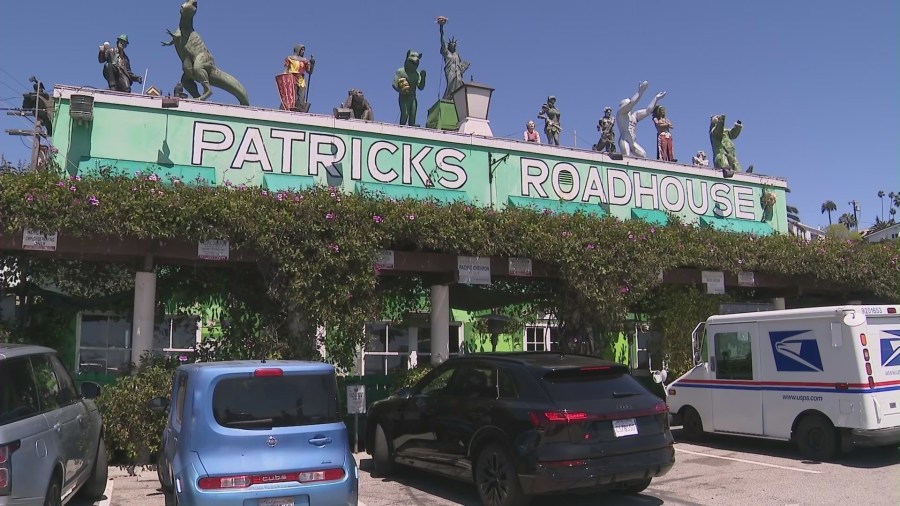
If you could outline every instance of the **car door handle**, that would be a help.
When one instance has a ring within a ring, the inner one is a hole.
[[[332,438],[330,437],[316,437],[309,439],[309,443],[318,446],[323,446],[332,442]]]
[[[76,419],[80,425],[84,425],[84,415],[78,415]]]
[[[52,428],[58,433],[61,433],[62,426],[61,425],[58,421],[56,424],[54,424]]]

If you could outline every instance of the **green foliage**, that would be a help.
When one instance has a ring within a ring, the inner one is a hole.
[[[670,377],[674,380],[694,366],[691,333],[699,322],[705,321],[708,317],[718,313],[719,303],[725,301],[725,296],[704,294],[695,286],[662,286],[657,289],[652,297],[648,298],[646,310],[651,316],[651,327],[660,330],[663,336],[663,346]]]
[[[106,444],[112,463],[124,466],[146,465],[159,452],[161,437],[166,421],[166,415],[152,412],[148,407],[148,400],[157,397],[168,398],[171,393],[173,372],[178,363],[177,359],[145,355],[137,372],[133,375],[120,378],[115,384],[103,387],[102,394],[97,400],[103,419]]]
[[[233,247],[253,252],[260,258],[255,271],[235,269],[233,281],[204,281],[203,289],[192,295],[197,300],[218,292],[234,330],[209,357],[235,356],[239,353],[296,358],[323,344],[329,360],[347,369],[366,336],[359,330],[388,307],[399,314],[420,303],[424,283],[398,283],[381,278],[373,264],[379,249],[526,258],[549,265],[560,277],[545,284],[540,306],[557,317],[561,326],[578,334],[587,328],[599,333],[616,333],[629,307],[654,294],[660,271],[680,266],[731,272],[745,271],[816,278],[824,285],[865,293],[883,299],[898,300],[897,251],[889,246],[829,239],[810,243],[788,235],[758,237],[700,228],[671,219],[664,228],[637,220],[599,219],[581,212],[573,215],[509,207],[501,211],[462,203],[442,204],[428,200],[392,199],[365,193],[345,194],[334,188],[318,187],[298,192],[274,191],[233,185],[209,186],[201,182],[167,184],[154,175],[119,175],[103,170],[96,177],[72,178],[49,172],[0,173],[0,233],[19,235],[24,227],[82,237],[127,237],[194,241],[226,237]],[[318,327],[327,328],[327,334],[315,334]]]
[[[825,230],[826,238],[834,240],[845,241],[858,241],[862,238],[859,232],[852,230],[847,226],[843,224],[834,224],[828,226]]]
[[[411,387],[432,370],[432,366],[429,364],[420,364],[414,368],[399,374],[395,377],[394,386],[395,389],[406,387]]]

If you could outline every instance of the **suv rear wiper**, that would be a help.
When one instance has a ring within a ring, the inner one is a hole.
[[[273,423],[273,418],[260,418],[262,419],[240,420],[233,420],[225,422],[225,426],[238,427],[272,428]]]
[[[630,396],[639,395],[639,393],[637,392],[613,392],[613,397],[616,398],[626,397]]]

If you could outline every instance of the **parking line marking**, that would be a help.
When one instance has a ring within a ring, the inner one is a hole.
[[[675,448],[675,450],[681,452],[699,456],[721,459],[757,465],[761,466],[801,472],[813,474],[821,474],[820,471],[811,470],[799,468],[766,463],[730,457],[716,455]]]
[[[114,479],[108,479],[107,485],[104,492],[105,499],[102,500],[96,503],[95,502],[96,506],[109,506],[111,503],[112,494],[114,489]]]

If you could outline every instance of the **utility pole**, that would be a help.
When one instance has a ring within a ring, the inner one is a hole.
[[[853,207],[854,222],[854,226],[858,232],[858,213],[861,209],[859,204],[856,200],[852,200],[848,203]]]
[[[28,79],[34,84],[35,90],[35,105],[33,110],[26,110],[8,111],[7,114],[17,116],[33,116],[34,120],[34,127],[31,131],[16,129],[7,129],[6,133],[10,135],[19,136],[28,136],[32,137],[31,170],[38,170],[38,160],[40,152],[41,142],[41,137],[43,136],[42,123],[39,113],[39,108],[41,104],[41,83],[33,76]]]

